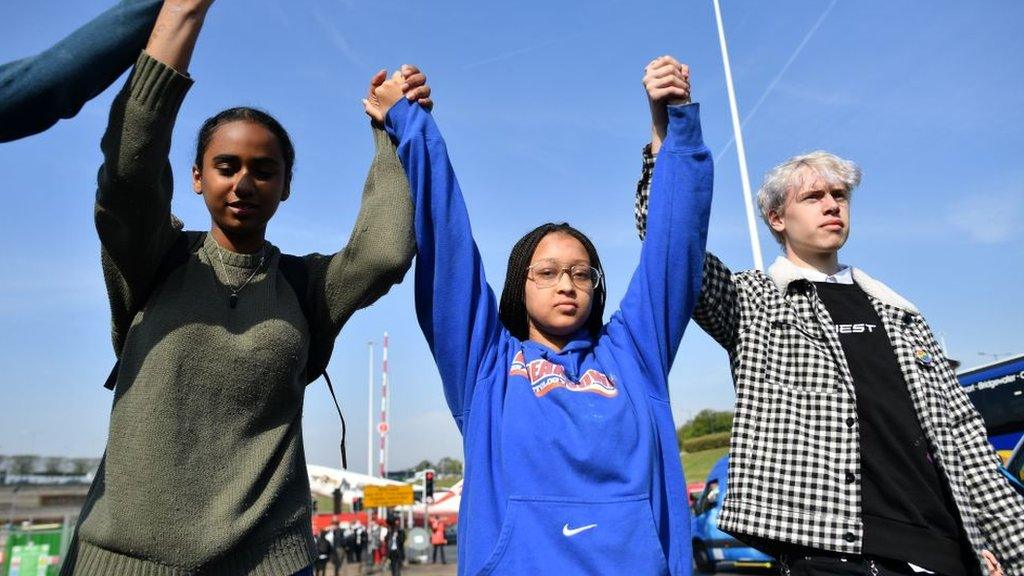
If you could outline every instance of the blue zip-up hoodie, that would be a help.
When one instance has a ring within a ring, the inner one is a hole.
[[[639,264],[620,307],[595,340],[582,330],[560,351],[513,337],[499,322],[497,302],[488,284],[471,233],[467,210],[438,128],[429,113],[403,99],[388,112],[386,126],[397,145],[414,197],[418,251],[415,285],[417,316],[438,365],[448,405],[463,435],[466,469],[459,526],[459,575],[593,575],[597,574],[688,575],[691,564],[689,509],[668,394],[667,375],[700,289],[713,179],[712,158],[702,139],[697,104],[669,107],[669,133],[658,157],[650,195],[648,233]]]

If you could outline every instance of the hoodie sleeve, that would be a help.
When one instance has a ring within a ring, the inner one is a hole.
[[[740,320],[737,287],[731,271],[722,261],[713,254],[706,252],[703,267],[703,279],[699,296],[693,312],[693,318],[705,331],[731,354],[735,348],[738,337]],[[645,238],[647,223],[647,215],[652,173],[656,159],[649,144],[643,148],[642,172],[637,187],[634,210],[637,229],[641,241]]]
[[[648,392],[667,400],[667,375],[700,292],[713,184],[713,159],[702,138],[698,104],[669,107],[669,131],[654,168],[647,207],[646,236],[641,253],[640,263],[612,323],[620,323],[629,335],[640,358],[646,381],[654,388]]]
[[[448,156],[445,143],[431,116],[421,107],[402,99],[388,111],[386,126],[389,133],[398,143],[398,156],[404,166],[413,198],[417,254],[415,272],[415,297],[418,320],[438,367],[449,407],[461,430],[464,413],[469,407],[476,382],[493,367],[501,329],[495,297],[486,280],[481,258],[472,236],[467,208]]]

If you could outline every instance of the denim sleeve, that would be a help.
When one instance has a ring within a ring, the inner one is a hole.
[[[85,103],[106,89],[134,63],[145,44],[162,4],[162,0],[123,0],[48,49],[34,56],[0,65],[0,142],[11,141],[45,131],[60,119],[74,117]]]

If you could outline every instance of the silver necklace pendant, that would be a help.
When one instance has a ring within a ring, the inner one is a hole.
[[[245,281],[239,286],[233,289],[229,287],[230,292],[228,300],[229,307],[234,310],[237,306],[238,300],[238,295],[241,290],[245,288],[260,270],[264,264],[266,255],[265,248],[261,252],[260,259],[256,266]],[[218,260],[219,260],[226,279],[227,279],[227,270],[226,265],[223,260],[222,250],[218,244],[217,249]],[[216,273],[214,273],[215,278],[216,280]]]

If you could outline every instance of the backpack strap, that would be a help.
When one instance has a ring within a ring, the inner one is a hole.
[[[308,297],[308,291],[310,280],[308,268],[303,257],[285,254],[281,254],[278,264],[279,270],[293,290],[298,300],[304,316],[311,328],[313,324],[314,312],[311,308]],[[310,347],[306,368],[306,384],[316,381],[325,371],[333,350],[333,341],[325,345],[317,342],[311,338]]]
[[[342,462],[342,468],[347,470],[347,453],[345,444],[347,431],[346,427],[346,423],[334,391],[333,386],[328,374],[325,369],[322,373],[334,403],[341,422],[342,432],[341,434],[340,447]]]
[[[147,297],[170,276],[173,271],[182,266],[202,247],[207,232],[182,231],[163,258],[150,284]],[[118,358],[103,386],[109,390],[114,390],[121,361]],[[138,313],[145,304],[141,303],[133,312],[132,316]]]
[[[347,469],[347,453],[345,443],[347,430],[346,423],[329,376],[326,370],[333,348],[333,342],[326,344],[319,344],[311,337],[306,369],[306,380],[308,385],[323,376],[341,421],[342,432],[340,446],[343,469]],[[309,271],[304,259],[298,256],[281,254],[278,264],[278,268],[294,292],[307,322],[311,327],[313,315],[308,301]]]

